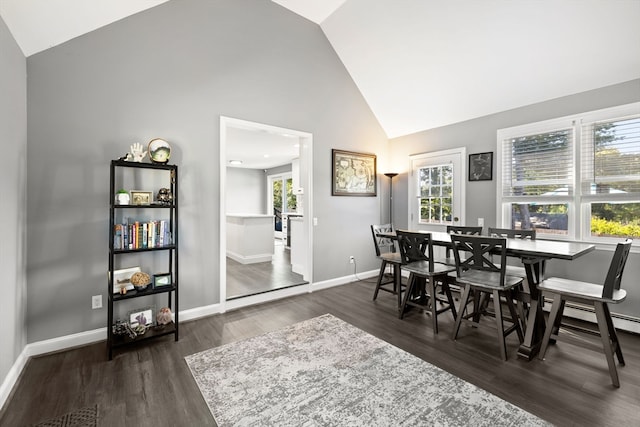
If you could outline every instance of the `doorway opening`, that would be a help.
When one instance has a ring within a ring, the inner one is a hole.
[[[312,169],[312,137],[309,133],[221,116],[220,125],[220,297],[222,307],[238,307],[281,297],[285,295],[308,292],[311,280],[312,264],[311,189]]]

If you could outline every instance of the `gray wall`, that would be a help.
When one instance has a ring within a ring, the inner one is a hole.
[[[2,384],[7,374],[26,344],[25,310],[26,304],[26,216],[26,161],[27,139],[27,67],[25,58],[9,31],[4,21],[0,17],[0,152],[2,152],[2,167],[0,167],[0,197],[1,203],[0,216],[3,232],[0,241],[0,270],[2,274],[1,290],[2,306],[0,310],[0,384]]]
[[[109,161],[124,154],[134,142],[144,143],[161,136],[172,144],[171,160],[180,166],[180,235],[181,310],[219,303],[219,190],[219,119],[221,115],[313,133],[313,202],[318,224],[314,229],[314,281],[321,281],[353,273],[347,256],[356,255],[361,269],[374,269],[378,265],[372,253],[368,224],[379,221],[380,197],[331,197],[331,148],[386,154],[387,138],[339,59],[318,26],[268,0],[184,0],[168,2],[28,58],[28,294],[27,308],[28,342],[32,342],[106,326],[106,310],[90,310],[91,295],[106,293]]]
[[[265,172],[260,169],[254,169],[227,167],[226,188],[226,213],[233,213],[266,214],[267,182]]]
[[[467,154],[491,151],[496,152],[496,133],[499,129],[640,101],[640,79],[624,83],[594,90],[467,121],[390,140],[390,147],[393,165],[408,165],[408,155],[436,151],[456,147],[467,147]],[[492,181],[466,182],[466,223],[476,225],[478,217],[485,218],[485,227],[496,226],[496,176]],[[553,261],[549,263],[548,274],[581,280],[599,281],[604,279],[605,272],[612,255],[612,251],[597,251],[572,262]],[[634,253],[629,257],[622,285],[629,291],[627,301],[611,309],[616,312],[631,315],[640,318],[640,283],[636,280],[640,275],[640,254]],[[408,185],[406,169],[403,174],[394,179],[394,222],[400,227],[406,227],[408,222]],[[494,171],[497,160],[494,154]]]

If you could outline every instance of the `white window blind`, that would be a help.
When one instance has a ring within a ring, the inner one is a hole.
[[[582,140],[581,187],[583,195],[624,195],[640,195],[640,115],[618,119],[582,124]]]
[[[547,132],[508,138],[503,140],[502,179],[502,196],[565,196],[573,194],[573,178],[574,174],[573,159],[573,130],[569,128]]]
[[[633,238],[640,242],[640,102],[499,130],[496,135],[500,154],[501,179],[498,183],[498,222],[502,227],[521,228],[535,228],[540,238],[565,239],[577,239],[602,243],[615,243],[622,238]]]

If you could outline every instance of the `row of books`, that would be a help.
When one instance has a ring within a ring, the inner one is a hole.
[[[158,248],[168,246],[172,244],[172,239],[169,221],[165,220],[139,221],[129,220],[127,222],[114,225],[114,250],[129,250],[151,248]]]

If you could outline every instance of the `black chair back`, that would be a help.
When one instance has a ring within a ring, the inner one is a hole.
[[[447,226],[446,232],[449,234],[453,234],[474,235],[481,235],[483,227],[479,226],[455,226],[449,225],[451,226]]]
[[[455,226],[449,225],[451,226],[447,226],[446,231],[449,234],[472,235],[482,235],[482,226]],[[447,247],[445,252],[445,256],[448,260],[450,257],[450,247]]]
[[[382,224],[378,225],[374,224],[370,226],[373,238],[376,256],[380,257],[383,248],[385,252],[396,252],[395,246],[395,242],[390,238],[382,237],[378,237],[378,233],[388,233],[393,232],[392,224]]]
[[[500,273],[500,284],[504,284],[504,278],[506,270],[506,239],[493,237],[453,234],[452,233],[451,238],[456,264],[457,274],[459,278],[466,270],[474,270]],[[497,264],[493,260],[491,255],[496,255],[500,258]],[[461,257],[460,252],[465,252],[465,257]]]
[[[618,243],[614,254],[612,260],[603,288],[603,298],[612,298],[614,290],[619,290],[620,288],[622,278],[627,259],[629,254],[632,243],[632,239],[626,239],[626,241],[622,243]]]
[[[404,230],[397,230],[398,244],[403,265],[418,261],[428,261],[429,265],[429,270],[433,271],[434,267],[432,239],[430,233],[423,233],[411,232]]]
[[[498,228],[488,227],[488,235],[494,237],[515,238],[536,240],[536,229],[528,229],[524,230],[518,229],[514,229]]]

